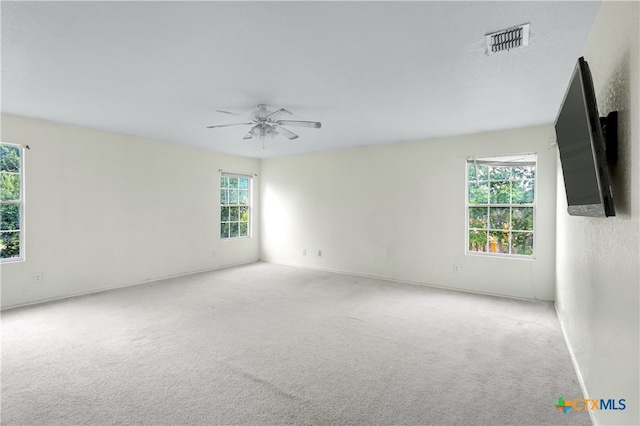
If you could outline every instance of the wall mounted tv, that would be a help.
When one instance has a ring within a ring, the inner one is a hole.
[[[617,155],[617,112],[612,112],[606,117],[599,117],[593,82],[588,64],[582,56],[577,63],[563,102],[555,123],[556,134],[565,185],[569,214],[577,216],[591,216],[600,217],[615,216],[615,212],[609,165],[615,164]]]

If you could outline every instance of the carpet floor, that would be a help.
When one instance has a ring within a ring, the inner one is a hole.
[[[2,312],[2,364],[1,423],[8,425],[140,424],[147,425],[260,425],[283,424],[330,425],[524,424],[592,424],[586,411],[564,413],[554,407],[560,396],[570,400],[583,396],[552,304],[493,297],[265,263],[258,263],[144,284]]]

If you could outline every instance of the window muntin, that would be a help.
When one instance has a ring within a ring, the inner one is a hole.
[[[20,145],[0,143],[0,262],[17,261],[24,259],[24,206],[23,151]]]
[[[251,192],[252,180],[251,176],[226,173],[222,173],[220,184],[220,235],[221,239],[226,239],[250,237],[251,209]]]
[[[533,153],[528,155],[479,159],[470,159],[467,163],[467,185],[468,189],[466,198],[467,222],[467,253],[479,253],[491,255],[521,256],[530,257],[534,256],[534,243],[536,163],[536,157]]]

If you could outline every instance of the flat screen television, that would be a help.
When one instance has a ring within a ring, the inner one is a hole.
[[[581,56],[576,65],[569,86],[555,123],[555,128],[566,192],[569,215],[602,217],[615,216],[615,212],[609,165],[615,163],[617,136],[617,112],[610,113],[606,118],[599,115],[591,73],[587,62]]]

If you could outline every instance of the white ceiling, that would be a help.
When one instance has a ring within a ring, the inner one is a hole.
[[[482,2],[2,2],[2,111],[170,142],[260,158],[471,133],[554,122],[577,58],[581,56],[601,2]],[[250,126],[206,130],[206,125],[244,121],[240,118],[216,113],[217,108],[249,114],[259,102],[293,111],[292,119],[322,121],[322,129],[290,128],[301,136],[292,142],[280,136],[268,142],[265,150],[257,140],[242,140]],[[505,53],[487,55],[484,34],[524,23],[531,23],[530,46]]]

